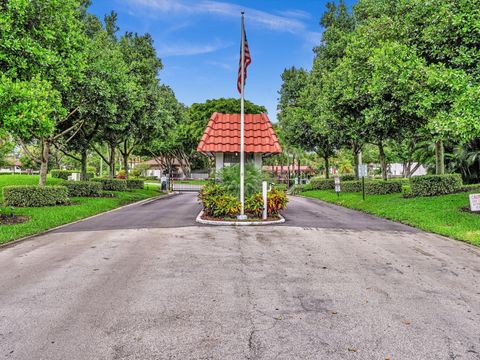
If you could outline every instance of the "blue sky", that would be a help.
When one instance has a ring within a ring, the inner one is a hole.
[[[326,0],[304,0],[296,1],[276,0],[238,1],[188,0],[93,0],[90,11],[101,18],[112,10],[118,12],[118,23],[121,33],[129,31],[141,34],[148,32],[153,36],[158,54],[162,60],[164,67],[160,74],[161,81],[171,86],[179,100],[187,105],[213,98],[226,97],[238,97],[236,86],[239,56],[240,28],[240,10],[245,10],[245,22],[252,62],[248,69],[248,78],[245,93],[246,98],[255,103],[266,106],[271,120],[275,121],[278,92],[281,85],[281,74],[284,68],[292,66],[310,68],[313,57],[312,48],[319,43],[322,29],[319,25],[319,19],[325,8]]]

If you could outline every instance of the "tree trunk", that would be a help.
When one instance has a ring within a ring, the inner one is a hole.
[[[83,181],[89,180],[87,178],[87,152],[86,148],[82,148],[81,153],[81,168],[80,179]]]
[[[115,176],[115,147],[114,145],[110,145],[109,164],[109,176],[110,178],[114,178]]]
[[[379,151],[380,164],[381,164],[382,177],[385,182],[388,178],[387,173],[387,166],[386,162],[385,155],[384,147],[382,142],[381,141],[378,145]]]
[[[439,140],[435,142],[435,147],[436,167],[436,174],[439,175],[443,175],[445,172],[444,150],[443,140]]]
[[[329,174],[329,156],[325,154],[324,156],[325,166],[325,175],[326,179],[329,179],[330,175]]]
[[[402,174],[403,178],[409,178],[411,166],[411,162],[409,161],[403,161],[402,164],[403,168],[402,170]]]
[[[124,150],[122,153],[123,159],[124,165],[123,163],[123,168],[125,172],[125,176],[127,180],[129,176],[128,160],[129,158],[128,149],[128,144],[126,140],[124,143]]]
[[[123,163],[123,168],[125,172],[125,176],[127,180],[129,176],[129,174],[128,161],[129,157],[127,153],[123,153],[123,159],[124,165]]]
[[[297,178],[298,184],[301,184],[301,167],[300,158],[298,158],[297,162],[298,170],[298,174]]]
[[[41,152],[40,159],[40,171],[39,186],[43,186],[42,187],[46,185],[46,181],[48,169],[49,148],[49,144],[47,140],[42,140]]]
[[[353,163],[355,178],[358,179],[359,179],[358,168],[358,163],[359,165],[358,158],[358,154],[360,150],[360,149],[357,143],[355,142],[353,142],[352,147]]]

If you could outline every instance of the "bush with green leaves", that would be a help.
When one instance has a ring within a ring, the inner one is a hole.
[[[238,197],[227,193],[222,184],[217,184],[208,182],[201,190],[199,196],[200,202],[202,203],[205,215],[215,217],[234,217],[240,213],[241,207]],[[267,195],[267,212],[269,216],[277,215],[279,211],[285,209],[288,200],[285,192],[281,190],[273,188]],[[251,195],[245,198],[245,212],[251,216],[257,217],[261,217],[263,212],[263,197],[260,192]]]
[[[316,178],[311,178],[309,184],[312,190],[328,190],[333,189],[335,188],[335,184],[334,179]]]
[[[103,190],[110,191],[126,191],[127,189],[127,184],[126,180],[121,179],[101,178],[94,178],[93,181],[101,183],[102,185]]]
[[[458,191],[462,188],[463,183],[460,174],[447,174],[445,175],[435,175],[415,176],[410,178],[410,191],[413,196],[432,196],[448,194],[454,193]]]
[[[274,189],[273,189],[267,193],[267,212],[269,216],[274,215],[278,215],[278,213],[282,210],[286,209],[286,206],[288,202],[288,199],[285,192],[280,190]]]
[[[339,176],[341,181],[352,181],[356,180],[355,174],[342,174]]]
[[[75,173],[80,173],[80,171],[78,170],[63,170],[55,169],[57,170],[52,170],[50,171],[50,175],[54,178],[58,178],[62,179],[67,180],[69,176]],[[87,179],[88,180],[92,180],[90,179],[94,178],[95,174],[94,172],[88,171],[86,175]]]
[[[66,187],[67,187],[69,196],[72,197],[99,197],[102,192],[102,185],[100,182],[92,181],[68,181],[61,184]]]
[[[144,187],[144,180],[138,179],[127,179],[126,181],[128,190],[129,189],[143,189]]]
[[[287,185],[283,183],[277,183],[273,185],[274,188],[285,192],[286,190],[287,192]]]
[[[240,166],[236,164],[231,166],[225,166],[217,172],[217,176],[224,189],[228,194],[236,196],[240,193]],[[264,179],[264,175],[261,170],[256,167],[253,163],[245,163],[244,182],[245,197],[247,197],[262,191],[262,182]]]
[[[64,186],[48,186],[42,187],[34,185],[25,185],[21,186],[7,186],[3,188],[3,198],[6,206],[21,207],[39,207],[61,205],[69,204],[70,200],[68,196],[68,189]]]
[[[341,182],[341,192],[358,192],[362,191],[362,182],[358,180],[354,181],[347,181]]]
[[[300,184],[294,184],[288,191],[288,193],[291,195],[297,195],[304,191],[305,191],[305,189],[306,185]]]
[[[403,181],[390,180],[388,181],[369,181],[365,183],[365,193],[371,195],[383,195],[397,193],[402,193]]]
[[[206,216],[219,217],[232,217],[238,215],[241,209],[241,205],[237,197],[226,193],[221,185],[212,183],[207,183],[202,189],[199,194],[199,198],[203,206],[204,213]]]

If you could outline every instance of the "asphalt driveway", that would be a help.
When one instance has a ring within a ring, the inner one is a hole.
[[[292,198],[284,226],[236,228],[195,226],[194,219],[199,209],[194,193],[130,207],[82,222],[0,251],[0,358],[15,359],[393,359],[480,359],[480,250],[465,244],[315,200]]]

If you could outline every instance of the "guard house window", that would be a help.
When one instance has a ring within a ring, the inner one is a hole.
[[[224,161],[223,159],[224,166],[229,166],[240,163],[240,154],[238,153],[224,153]],[[254,154],[252,153],[245,153],[245,161],[248,162],[253,162],[254,160]]]

